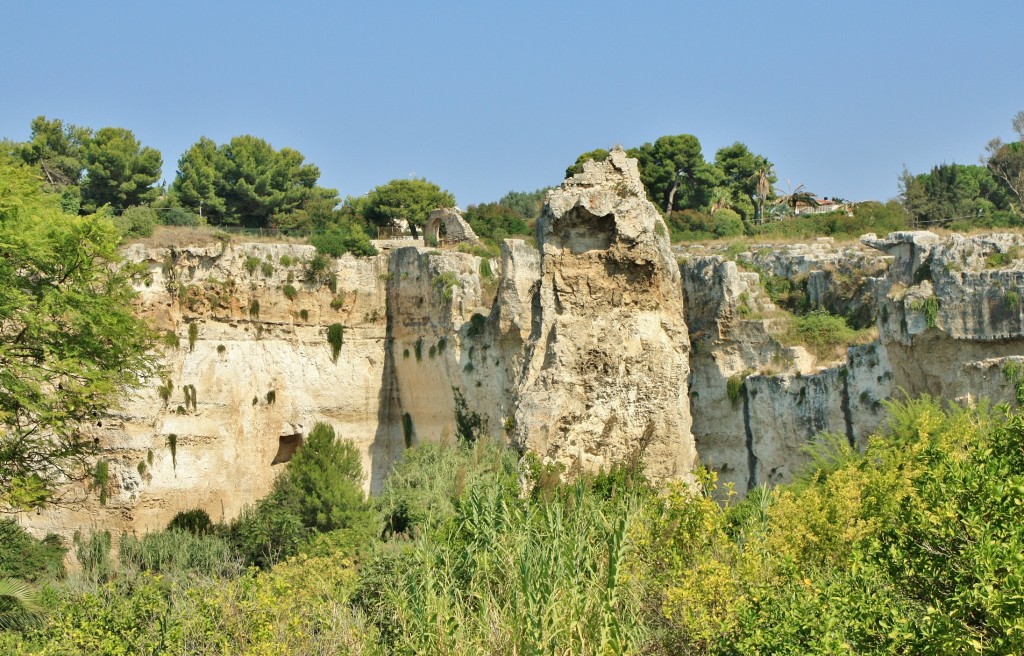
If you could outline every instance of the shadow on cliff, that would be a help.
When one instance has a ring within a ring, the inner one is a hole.
[[[405,450],[406,446],[402,430],[401,411],[397,375],[394,356],[394,344],[393,327],[394,323],[391,282],[388,282],[386,291],[384,361],[381,384],[379,389],[377,427],[369,452],[370,458],[370,493],[375,494],[381,491],[385,480],[393,465]],[[394,257],[389,264],[389,275],[393,277]]]

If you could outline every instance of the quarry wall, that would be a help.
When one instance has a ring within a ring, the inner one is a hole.
[[[644,196],[635,162],[615,150],[606,162],[592,162],[548,197],[536,248],[519,239],[504,242],[499,259],[422,246],[398,247],[367,258],[344,257],[317,261],[313,247],[298,244],[221,242],[175,247],[130,246],[124,256],[145,269],[137,278],[138,308],[159,332],[163,371],[86,429],[100,444],[111,471],[106,505],[82,487],[68,486],[61,504],[20,518],[36,533],[100,529],[141,533],[162,528],[178,512],[200,506],[215,520],[230,519],[269,490],[274,478],[316,422],[328,422],[362,452],[367,491],[377,491],[404,450],[421,441],[497,438],[572,472],[605,468],[618,461],[640,458],[653,478],[688,477],[703,463],[740,494],[757,485],[787,482],[807,463],[806,446],[824,432],[862,448],[885,419],[885,400],[923,393],[970,404],[982,398],[1015,404],[1024,396],[1024,244],[1018,235],[950,236],[911,232],[864,236],[859,244],[753,245],[739,253],[697,246],[671,251],[662,218]],[[802,289],[804,301],[877,329],[877,337],[832,354],[813,353],[784,339],[785,312],[766,290],[782,279]]]

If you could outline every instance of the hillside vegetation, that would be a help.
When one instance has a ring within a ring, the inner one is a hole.
[[[715,478],[704,471],[694,484],[674,482],[655,490],[633,466],[564,483],[562,474],[493,444],[417,445],[397,467],[383,494],[369,505],[345,483],[355,472],[343,464],[327,479],[308,476],[316,452],[292,461],[282,486],[233,527],[208,525],[208,518],[179,519],[163,534],[121,538],[119,564],[111,560],[107,535],[81,536],[77,552],[83,571],[65,579],[45,566],[53,545],[35,548],[32,575],[9,553],[0,564],[0,575],[47,581],[20,616],[4,605],[0,652],[18,654],[482,654],[847,654],[1011,654],[1024,650],[1024,525],[1018,519],[1024,500],[1024,417],[1004,408],[948,409],[925,397],[890,406],[891,425],[859,455],[840,437],[821,436],[811,449],[815,464],[792,486],[757,490],[741,502],[714,503]],[[240,526],[263,512],[286,536],[264,535],[266,550],[247,551]],[[323,431],[312,451],[343,449]]]

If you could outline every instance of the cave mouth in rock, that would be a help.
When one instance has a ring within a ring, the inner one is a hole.
[[[289,462],[297,450],[303,443],[303,438],[302,434],[292,434],[290,435],[283,435],[279,436],[279,447],[277,453],[272,461],[271,465],[275,465]]]
[[[577,207],[556,222],[551,237],[552,244],[558,248],[568,248],[573,253],[578,255],[591,251],[599,251],[608,250],[614,241],[615,229],[615,218],[614,214],[599,216],[593,214],[583,207]]]

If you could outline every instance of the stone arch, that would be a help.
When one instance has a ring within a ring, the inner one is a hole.
[[[480,241],[470,225],[463,219],[461,211],[457,208],[442,208],[434,210],[430,215],[425,227],[424,237],[426,245],[441,245],[443,239],[445,243],[459,243],[464,242],[479,245]]]

